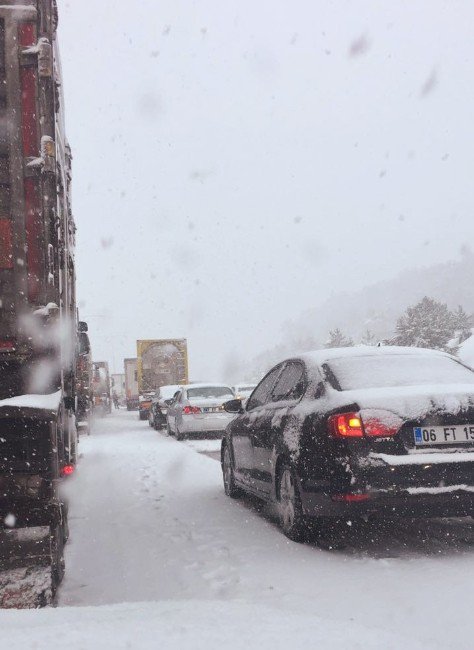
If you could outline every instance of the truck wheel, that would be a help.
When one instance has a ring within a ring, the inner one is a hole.
[[[77,464],[77,442],[73,442],[70,456],[70,462],[75,468]]]
[[[64,550],[64,544],[63,529],[61,525],[52,526],[50,531],[51,543],[51,588],[53,603],[56,602],[58,588],[64,576],[65,571]]]
[[[65,545],[69,539],[70,533],[68,519],[68,506],[66,502],[65,501],[62,505],[62,521],[63,541]]]

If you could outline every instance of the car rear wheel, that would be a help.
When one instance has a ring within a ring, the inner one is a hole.
[[[278,491],[278,498],[280,521],[280,526],[285,535],[290,539],[297,542],[301,542],[306,540],[308,536],[308,525],[303,512],[301,501],[298,490],[295,473],[289,465],[284,464],[281,469],[279,476]]]
[[[169,422],[167,421],[166,425],[166,429],[167,435],[172,436],[173,434],[173,433],[170,426]]]
[[[183,440],[185,437],[185,435],[180,431],[178,426],[176,424],[176,439],[179,441]]]
[[[242,493],[240,489],[235,485],[235,479],[231,459],[229,447],[225,444],[223,453],[222,462],[223,481],[225,494],[231,498],[236,498],[240,497]]]

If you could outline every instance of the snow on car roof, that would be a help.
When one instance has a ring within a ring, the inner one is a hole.
[[[450,358],[452,356],[441,351],[423,348],[395,346],[380,346],[380,347],[360,345],[360,346],[324,349],[307,352],[297,356],[309,365],[320,365],[336,359],[363,357],[404,356],[426,356],[439,357],[441,356]]]
[[[186,390],[188,389],[195,388],[206,388],[211,387],[228,388],[231,392],[232,393],[233,392],[231,388],[228,384],[223,384],[219,382],[210,382],[206,383],[194,383],[183,385],[179,388],[182,388]]]
[[[176,392],[183,387],[183,385],[175,384],[171,385],[164,385],[160,387],[159,387],[158,391],[161,393],[172,393]]]
[[[465,363],[474,368],[474,333],[468,339],[461,343],[459,347],[458,354],[461,360]]]

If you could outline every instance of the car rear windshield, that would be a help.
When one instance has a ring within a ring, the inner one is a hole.
[[[412,355],[390,355],[385,356],[373,356],[335,359],[324,365],[331,382],[338,390],[346,390],[438,384],[474,383],[474,372],[449,357]]]
[[[233,395],[232,391],[230,388],[219,386],[208,386],[204,387],[200,387],[192,388],[188,389],[187,393],[188,399],[203,398],[218,398],[227,396],[232,397]]]

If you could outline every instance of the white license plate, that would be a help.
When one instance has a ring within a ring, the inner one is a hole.
[[[474,443],[474,425],[456,425],[454,426],[446,426],[418,427],[414,428],[414,436],[416,446],[423,446],[453,444],[465,444]]]

